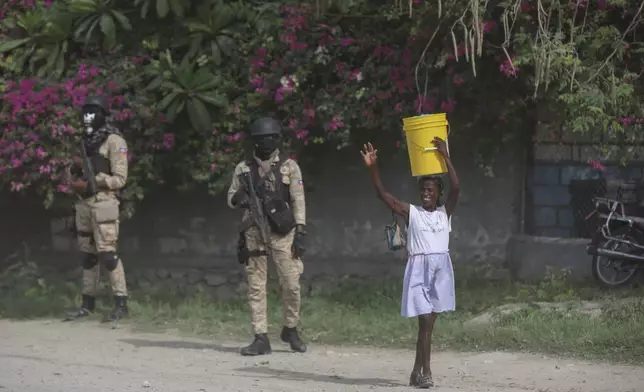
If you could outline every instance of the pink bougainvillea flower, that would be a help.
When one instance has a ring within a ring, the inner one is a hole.
[[[62,184],[58,184],[56,188],[57,191],[61,193],[71,193],[71,190],[68,185]]]
[[[418,113],[428,113],[433,111],[436,105],[436,98],[432,97],[426,97],[419,95],[414,103],[414,107]]]
[[[290,49],[294,51],[302,51],[308,48],[308,44],[303,42],[299,42],[295,41],[297,42],[292,42],[290,45]]]
[[[448,100],[442,102],[441,105],[441,111],[445,112],[446,113],[450,113],[455,109],[456,101],[452,99],[448,99]]]
[[[264,66],[265,66],[265,64],[263,60],[255,58],[251,58],[249,61],[253,69],[258,69]]]
[[[355,70],[351,71],[349,78],[350,80],[361,81],[363,80],[363,76],[362,72],[358,69],[359,70]]]
[[[481,21],[481,28],[484,33],[487,33],[494,29],[495,25],[496,27],[496,22],[491,20]]]
[[[344,123],[339,115],[334,115],[328,125],[328,130],[333,131],[337,130],[343,127],[344,127]]]
[[[452,79],[453,83],[456,85],[461,85],[465,83],[465,79],[459,75],[454,75]]]
[[[301,129],[297,131],[296,132],[296,138],[300,140],[306,139],[309,134],[309,131],[305,129]]]
[[[36,150],[36,156],[40,159],[42,159],[47,155],[45,151],[42,147],[38,147]]]
[[[234,133],[236,134],[226,136],[226,141],[229,143],[231,143],[239,141],[241,138],[241,133]]]
[[[263,77],[259,75],[256,75],[252,77],[250,81],[254,88],[257,89],[261,88],[263,85],[264,81]]]
[[[506,59],[500,64],[499,69],[504,75],[508,77],[515,78],[518,76],[519,68],[509,61],[511,60]]]
[[[283,101],[284,100],[284,96],[283,87],[279,87],[276,92],[274,96],[274,98],[275,102],[279,103]]]
[[[13,192],[20,192],[24,187],[24,185],[25,184],[12,181],[11,180],[10,187],[10,191]]]
[[[173,148],[175,144],[175,136],[172,132],[168,132],[163,135],[163,143],[162,141],[163,147],[167,150],[169,150]]]
[[[582,9],[587,7],[588,3],[588,1],[586,0],[574,0],[570,2],[570,9],[582,8]]]
[[[623,117],[617,120],[623,127],[635,125],[642,124],[644,123],[644,118],[640,117]]]

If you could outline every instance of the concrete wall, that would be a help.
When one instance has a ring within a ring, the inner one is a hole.
[[[210,282],[210,286],[217,287],[228,283],[235,285],[241,280],[240,269],[236,261],[235,250],[239,213],[226,208],[224,196],[212,197],[194,191],[188,194],[153,194],[147,197],[132,220],[122,225],[121,253],[129,270],[137,270],[137,279],[143,284],[166,280],[182,283]],[[357,152],[345,159],[336,156],[319,163],[318,174],[307,176],[304,181],[314,189],[307,192],[309,237],[308,253],[305,257],[305,278],[310,280],[331,278],[345,275],[372,276],[403,274],[405,253],[388,251],[384,236],[384,225],[391,221],[391,215],[375,196],[369,177]],[[521,148],[508,148],[493,167],[493,176],[479,169],[466,142],[452,141],[453,158],[463,186],[461,200],[453,220],[452,247],[454,261],[460,263],[483,262],[502,263],[505,259],[507,239],[518,229],[521,206],[521,188],[525,174]],[[25,240],[36,261],[62,269],[72,268],[77,271],[79,256],[75,251],[75,240],[57,232],[63,229],[63,220],[52,218],[33,205],[4,198],[0,230],[11,235],[0,238],[0,256],[14,249]],[[386,160],[381,164],[384,182],[395,195],[415,203],[419,198],[415,181],[411,178],[406,157],[402,154],[397,160]]]
[[[531,161],[527,172],[525,212],[525,233],[513,235],[507,243],[507,264],[513,277],[520,280],[534,280],[544,276],[548,266],[557,271],[564,269],[571,271],[570,279],[587,280],[591,278],[591,257],[586,252],[587,239],[594,228],[585,221],[585,217],[594,209],[593,196],[616,197],[617,186],[626,180],[641,180],[644,176],[644,147],[635,143],[628,145],[611,145],[606,132],[582,135],[565,131],[554,121],[547,122],[547,114],[539,117],[546,120],[538,124],[531,153]],[[600,161],[604,166],[604,170],[598,170],[591,165],[589,161]],[[622,164],[621,159],[627,159],[628,166]]]
[[[585,239],[546,237],[519,235],[514,235],[508,240],[507,251],[507,259],[510,272],[513,278],[522,281],[533,281],[545,276],[549,266],[553,273],[560,273],[562,269],[570,271],[569,279],[577,281],[587,280],[592,276],[591,265],[592,257],[586,253],[586,246],[589,241]]]
[[[632,180],[639,180],[643,179],[644,155],[644,148],[638,145],[614,146],[600,145],[603,135],[582,135],[562,131],[554,132],[553,127],[548,124],[542,124],[538,127],[533,150],[533,162],[529,169],[527,179],[526,234],[549,237],[576,238],[588,236],[583,223],[584,218],[593,208],[592,197],[596,195],[614,195],[617,185],[623,181]],[[603,171],[592,167],[588,161],[600,161],[606,167]],[[619,160],[628,157],[628,166],[623,166]]]

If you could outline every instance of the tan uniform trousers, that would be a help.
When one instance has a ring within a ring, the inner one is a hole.
[[[292,246],[295,230],[285,236],[281,236],[271,233],[270,247],[272,256],[275,262],[282,294],[284,326],[291,328],[297,326],[299,321],[300,301],[300,278],[303,271],[303,264],[301,260],[292,256]],[[249,289],[248,293],[252,316],[252,324],[255,334],[267,333],[267,290],[268,260],[267,256],[254,256],[249,259],[246,269]],[[245,235],[248,249],[252,251],[265,249],[258,231],[254,226],[247,230]]]
[[[88,255],[93,255],[94,259],[100,261],[100,254],[107,252],[117,252],[117,246],[119,231],[119,201],[113,194],[101,192],[95,196],[77,202],[75,206],[76,212],[76,221],[77,237],[80,251]],[[126,280],[122,263],[119,257],[115,269],[108,271],[112,294],[116,296],[127,296]],[[83,265],[83,294],[93,296],[97,294],[99,275],[99,264],[95,262],[93,266]]]

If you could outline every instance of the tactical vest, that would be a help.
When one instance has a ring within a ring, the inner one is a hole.
[[[288,234],[295,226],[295,220],[293,212],[290,206],[290,189],[282,181],[283,177],[280,170],[285,160],[282,156],[279,161],[271,166],[271,171],[275,178],[275,183],[272,189],[267,188],[266,183],[268,177],[268,173],[264,178],[260,178],[259,173],[259,166],[257,162],[253,160],[247,163],[251,171],[251,177],[257,180],[253,181],[256,194],[261,201],[264,213],[273,232],[282,235]]]
[[[256,190],[257,194],[261,199],[265,199],[269,198],[282,200],[290,204],[291,201],[290,196],[290,190],[288,186],[284,186],[283,180],[283,176],[281,172],[281,168],[285,161],[286,160],[281,156],[279,161],[271,166],[271,170],[275,178],[274,190],[269,190],[266,186],[265,182],[267,179],[268,174],[263,178],[260,179],[258,163],[254,160],[247,161],[247,165],[249,166],[253,178],[253,182],[256,186]]]

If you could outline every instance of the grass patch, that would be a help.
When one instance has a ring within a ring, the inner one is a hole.
[[[551,272],[543,281],[533,284],[519,284],[502,277],[494,278],[493,271],[484,267],[470,268],[458,267],[457,272],[457,312],[439,317],[434,340],[437,350],[520,350],[620,362],[644,363],[644,304],[636,302],[606,310],[596,317],[571,311],[558,312],[529,308],[505,315],[498,315],[492,324],[473,325],[465,322],[478,315],[507,303],[522,303],[617,299],[621,297],[637,297],[643,295],[641,288],[606,292],[592,285],[578,286],[568,283],[565,274]],[[301,328],[306,339],[313,343],[410,348],[414,346],[417,324],[416,320],[399,317],[401,282],[397,279],[367,282],[343,280],[332,287],[316,291],[303,298]],[[165,287],[156,287],[148,291],[134,290],[130,303],[131,319],[127,322],[135,328],[150,331],[174,329],[187,334],[220,339],[248,339],[251,334],[249,309],[244,300],[222,303],[199,291],[189,297]],[[58,317],[80,302],[78,285],[43,278],[34,264],[20,264],[0,275],[0,317],[18,319],[42,317]],[[269,318],[271,333],[275,336],[281,327],[281,305],[277,290],[274,286],[269,294]],[[108,310],[112,300],[107,297],[98,299],[102,310]]]

